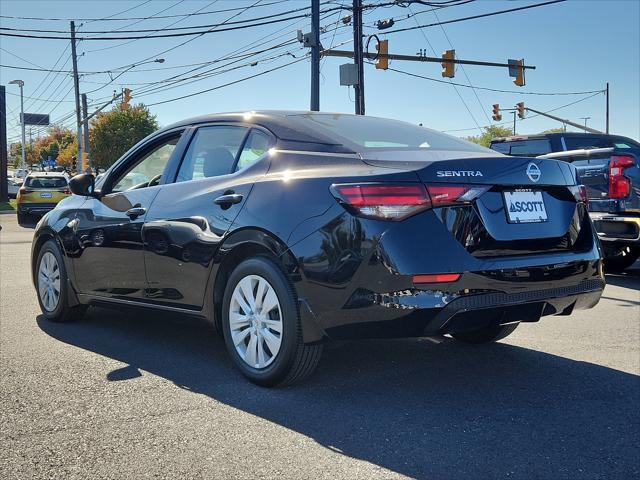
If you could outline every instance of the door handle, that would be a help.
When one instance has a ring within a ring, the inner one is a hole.
[[[126,214],[129,218],[133,220],[140,216],[144,215],[146,213],[146,209],[143,207],[133,207],[126,212]]]
[[[223,207],[228,207],[234,204],[237,204],[241,202],[243,198],[242,194],[231,193],[227,194],[217,197],[214,201],[214,203]]]

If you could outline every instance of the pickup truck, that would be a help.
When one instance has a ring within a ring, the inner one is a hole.
[[[619,272],[633,265],[640,256],[640,144],[629,138],[603,134],[557,133],[527,136],[503,137],[492,142],[491,148],[506,154],[523,155],[525,149],[532,156],[562,160],[572,164],[576,167],[578,182],[586,186],[590,216],[601,242],[605,258],[605,269],[610,272]],[[545,152],[548,147],[552,152]]]

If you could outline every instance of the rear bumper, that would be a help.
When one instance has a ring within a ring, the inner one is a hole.
[[[323,311],[317,319],[327,337],[337,339],[418,337],[472,330],[491,324],[504,324],[518,322],[537,322],[542,316],[555,315],[569,315],[575,310],[592,308],[598,303],[605,285],[601,259],[597,258],[560,264],[542,265],[534,267],[506,269],[464,273],[459,281],[447,284],[415,287],[382,294],[363,288],[358,288],[340,310],[331,312]]]
[[[607,214],[603,213],[591,212],[590,216],[592,220],[598,236],[601,241],[635,244],[640,243],[640,216],[618,215]]]
[[[21,203],[17,205],[18,213],[25,214],[37,214],[41,215],[46,213],[52,210],[56,207],[57,203]]]

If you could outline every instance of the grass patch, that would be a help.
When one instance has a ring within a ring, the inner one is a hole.
[[[9,202],[0,202],[0,211],[15,211],[16,209],[16,199],[10,199]]]

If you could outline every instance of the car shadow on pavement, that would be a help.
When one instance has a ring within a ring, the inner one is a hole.
[[[638,472],[640,377],[601,366],[502,343],[473,348],[450,341],[435,343],[425,339],[350,342],[326,352],[314,376],[300,385],[279,389],[262,389],[247,382],[233,369],[222,340],[204,321],[172,315],[91,308],[84,321],[74,324],[54,324],[41,316],[36,320],[43,331],[61,341],[128,364],[124,367],[104,374],[111,381],[126,381],[146,372],[168,379],[181,388],[198,393],[276,423],[311,438],[328,449],[415,478],[479,477],[488,478],[503,477],[518,478],[633,477]]]

